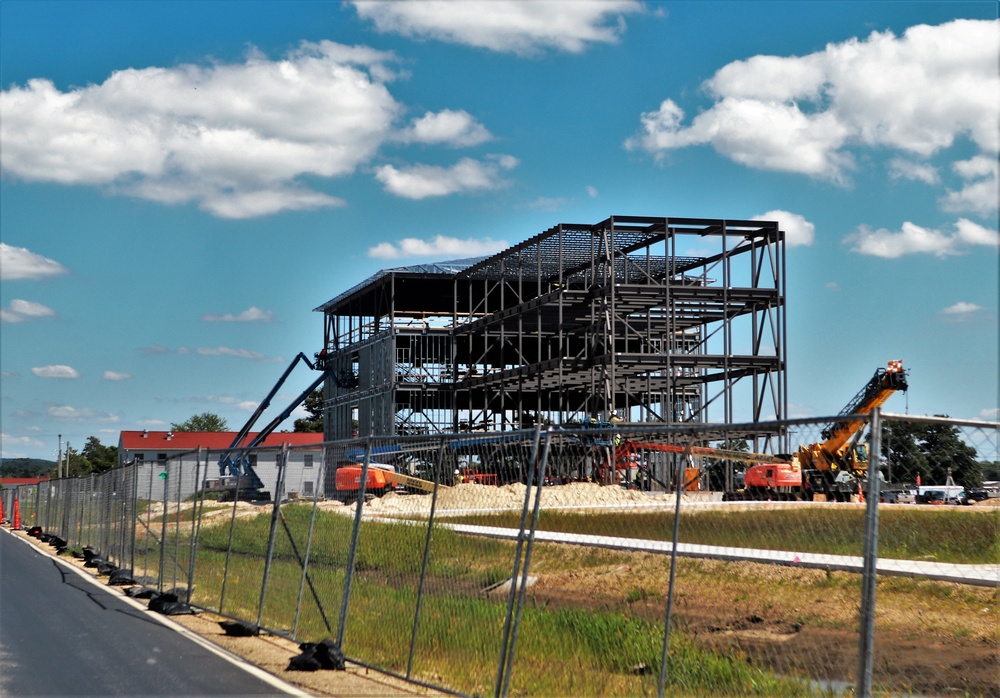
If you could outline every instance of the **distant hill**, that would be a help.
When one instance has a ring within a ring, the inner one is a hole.
[[[56,462],[48,460],[32,458],[2,458],[0,461],[0,477],[41,477],[47,475],[56,469]]]

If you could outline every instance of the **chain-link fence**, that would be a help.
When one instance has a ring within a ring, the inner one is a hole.
[[[796,420],[767,425],[670,428],[600,423],[571,429],[365,439],[254,453],[258,483],[223,477],[216,453],[205,451],[91,477],[43,483],[22,498],[22,523],[59,534],[70,548],[89,546],[131,572],[138,583],[187,595],[192,605],[304,642],[333,638],[353,662],[462,695],[799,695],[854,690],[855,694],[1000,695],[1000,488],[999,424],[874,414],[854,425],[849,439],[828,420]],[[789,455],[760,453],[752,435],[767,432],[788,445]]]

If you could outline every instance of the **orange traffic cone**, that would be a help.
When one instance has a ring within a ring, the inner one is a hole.
[[[862,486],[859,486],[858,497],[860,498],[858,499],[859,503],[865,503],[863,488]]]
[[[19,500],[15,496],[13,507],[13,530],[20,530]]]

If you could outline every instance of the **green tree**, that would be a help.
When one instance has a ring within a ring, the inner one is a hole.
[[[321,390],[315,390],[306,397],[303,405],[310,416],[302,418],[296,419],[294,423],[294,432],[323,432],[323,395]]]
[[[90,463],[92,469],[91,472],[100,473],[110,470],[116,466],[118,461],[118,450],[116,446],[104,446],[97,437],[90,436],[81,451],[81,455]]]
[[[225,419],[213,413],[206,412],[194,415],[184,422],[171,424],[171,430],[175,432],[226,432],[230,430]]]
[[[962,441],[960,428],[951,425],[931,423],[890,420],[883,424],[883,453],[886,458],[885,475],[890,481],[911,483],[916,481],[918,474],[924,485],[944,485],[949,474],[958,485],[968,488],[982,486],[982,464],[978,461],[976,449]]]
[[[83,453],[74,449],[68,442],[64,456],[63,477],[77,477],[87,475],[94,472],[94,467],[88,458],[83,455]]]

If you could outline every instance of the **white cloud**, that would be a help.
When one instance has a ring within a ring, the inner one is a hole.
[[[890,176],[894,179],[902,179],[922,182],[929,185],[935,185],[940,182],[940,178],[936,168],[928,164],[917,162],[908,159],[896,157],[889,162],[889,170]]]
[[[201,356],[222,356],[231,357],[260,362],[280,362],[283,360],[279,357],[270,357],[264,354],[250,350],[233,348],[221,346],[212,348],[208,347],[197,348],[196,353]]]
[[[52,405],[47,410],[48,415],[54,418],[67,421],[89,421],[112,422],[117,423],[120,417],[89,408],[77,408],[67,405]]]
[[[586,193],[589,198],[596,198],[598,195],[598,191],[595,186],[588,185],[584,188]]]
[[[402,141],[429,144],[443,144],[457,147],[474,146],[491,140],[493,136],[486,128],[465,111],[445,110],[437,113],[427,112],[424,116],[414,120],[409,128],[400,133],[399,137]]]
[[[807,220],[804,216],[781,210],[772,210],[754,217],[750,220],[777,221],[781,230],[785,231],[785,243],[788,247],[807,246],[813,243],[815,235],[815,225]]]
[[[942,310],[941,313],[948,315],[967,315],[982,310],[982,307],[974,303],[960,301]]]
[[[851,245],[853,251],[863,254],[885,258],[897,258],[908,254],[923,253],[933,254],[940,257],[965,253],[969,245],[979,245],[993,247],[1000,246],[1000,234],[966,219],[960,219],[955,223],[954,232],[948,233],[919,226],[910,222],[904,222],[900,231],[891,231],[884,229],[873,230],[866,226],[862,226],[854,233],[845,237],[844,242]]]
[[[952,323],[972,323],[985,317],[985,308],[977,304],[964,301],[959,301],[952,305],[941,310],[940,313],[943,319]]]
[[[969,160],[953,163],[953,170],[967,182],[960,191],[949,191],[941,201],[942,210],[957,213],[977,213],[985,217],[996,213],[1000,204],[1000,164],[995,157],[977,156]]]
[[[492,190],[507,185],[500,172],[511,169],[517,165],[517,159],[510,156],[493,156],[493,162],[483,162],[468,158],[464,158],[449,168],[427,165],[416,165],[399,168],[387,164],[376,169],[376,179],[382,183],[387,192],[408,199],[421,199],[472,191]]]
[[[341,205],[341,199],[310,189],[297,180],[301,176],[338,177],[351,174],[375,155],[380,145],[392,135],[394,121],[402,110],[384,84],[394,77],[386,66],[396,60],[392,54],[323,41],[303,44],[280,60],[270,60],[254,52],[241,63],[131,69],[114,72],[105,82],[63,92],[46,79],[35,79],[0,94],[4,118],[0,124],[3,165],[6,174],[27,180],[105,186],[112,191],[171,204],[191,202],[218,216],[236,219],[281,211]]]
[[[251,322],[272,322],[275,314],[271,311],[266,311],[251,305],[251,307],[237,314],[228,313],[222,314],[207,313],[203,315],[201,319],[208,322],[238,322],[242,323]]]
[[[0,280],[4,281],[19,280],[35,280],[50,276],[66,273],[67,269],[58,262],[32,252],[26,248],[12,246],[5,243],[0,242]]]
[[[132,379],[133,375],[129,373],[125,373],[106,370],[103,374],[103,379],[110,381],[122,381]]]
[[[980,411],[981,418],[991,421],[996,421],[1000,420],[1000,408],[996,407],[992,408],[987,408]]]
[[[479,239],[461,239],[439,235],[428,241],[412,238],[406,238],[396,243],[380,243],[368,251],[370,257],[381,259],[395,259],[413,257],[436,257],[444,259],[454,259],[490,255],[509,247],[506,241],[495,241],[489,238]]]
[[[1000,144],[996,95],[1000,90],[1000,77],[996,69],[1000,53],[1000,21],[957,20],[938,26],[914,25],[899,38],[890,32],[873,32],[868,38],[827,45],[823,51],[801,57],[757,56],[725,65],[704,86],[717,102],[685,127],[683,110],[669,98],[656,111],[641,114],[641,133],[625,142],[629,149],[641,149],[660,157],[673,148],[710,143],[720,154],[749,167],[798,173],[842,183],[857,163],[852,148],[899,150],[911,156],[926,157],[951,145],[959,137],[968,137],[985,153],[996,153]]]
[[[56,314],[54,310],[40,303],[19,299],[12,299],[8,308],[0,308],[0,322],[17,323],[50,317],[54,317]]]
[[[538,0],[499,0],[473,1],[425,0],[421,2],[382,2],[366,0],[362,2],[352,2],[361,18],[373,21],[377,30],[384,33],[395,33],[420,39],[427,38],[522,55],[532,55],[548,48],[578,54],[594,43],[616,43],[624,30],[624,15],[643,11],[642,4],[633,0],[593,0],[586,2],[545,2]]]
[[[33,367],[31,370],[34,375],[39,377],[46,378],[73,379],[78,378],[80,374],[72,367],[65,365],[47,365],[49,366]]]
[[[30,436],[15,436],[5,433],[0,433],[0,457],[5,458],[12,458],[27,457],[29,451],[44,448],[45,444],[39,440]],[[19,447],[26,450],[14,450],[14,447]]]

